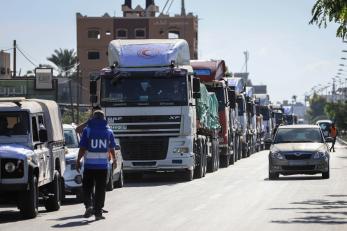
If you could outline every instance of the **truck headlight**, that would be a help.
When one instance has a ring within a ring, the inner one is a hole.
[[[189,153],[189,147],[179,147],[177,148],[176,148],[172,151],[175,153]]]
[[[326,156],[326,153],[321,151],[319,151],[314,154],[314,159],[318,159],[322,158]]]
[[[282,160],[284,159],[284,156],[279,152],[272,152],[271,155],[272,157],[277,159]]]
[[[13,173],[16,169],[16,165],[12,162],[7,162],[4,167],[6,172],[9,173]]]

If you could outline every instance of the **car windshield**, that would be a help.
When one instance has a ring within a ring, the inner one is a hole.
[[[29,117],[27,112],[0,112],[0,136],[22,135],[27,135],[29,132],[29,126],[28,117]]]
[[[164,105],[181,106],[188,105],[187,90],[187,82],[185,76],[178,76],[170,78],[164,77],[136,77],[131,78],[128,77],[122,78],[116,84],[112,84],[112,79],[108,78],[102,79],[102,85],[101,104],[105,106],[153,106]]]
[[[79,146],[77,137],[76,132],[72,129],[65,129],[64,132],[65,145],[69,148],[78,148],[78,146]]]
[[[319,128],[279,128],[276,134],[274,141],[274,143],[304,143],[308,142],[317,143],[323,143],[324,141],[320,131]]]

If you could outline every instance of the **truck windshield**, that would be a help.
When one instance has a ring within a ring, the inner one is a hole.
[[[225,98],[224,89],[221,87],[216,87],[218,88],[212,87],[207,86],[208,91],[210,92],[214,92],[216,95],[218,102],[219,107],[219,111],[221,111],[225,110],[225,100],[226,102]]]
[[[157,77],[149,78],[135,77],[131,78],[127,77],[119,79],[116,84],[112,84],[112,78],[106,78],[102,79],[101,96],[101,106],[158,106],[162,105],[171,106],[181,106],[188,105],[187,92],[187,80],[185,76],[178,76],[174,77]]]
[[[0,136],[22,135],[27,135],[29,131],[28,113],[24,112],[0,112]]]

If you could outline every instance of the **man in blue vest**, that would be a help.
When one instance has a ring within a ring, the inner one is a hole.
[[[104,205],[106,189],[107,175],[107,171],[109,152],[115,161],[115,148],[116,146],[114,136],[112,131],[108,126],[103,111],[97,109],[93,114],[93,118],[89,120],[87,125],[83,131],[80,143],[80,147],[77,160],[77,169],[79,172],[81,158],[84,157],[83,187],[84,199],[86,210],[84,217],[88,218],[94,214],[96,220],[105,219],[105,218],[102,214],[102,209]],[[94,207],[93,209],[92,196],[95,185],[95,200]]]

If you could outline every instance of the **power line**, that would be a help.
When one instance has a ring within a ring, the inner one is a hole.
[[[36,67],[38,66],[25,55],[22,51],[20,51],[22,50],[17,47],[18,50],[23,56],[26,60]]]

